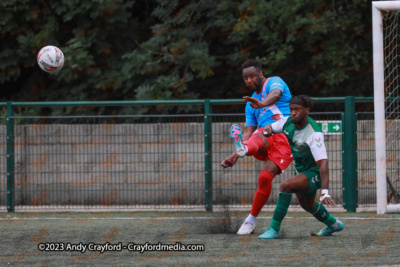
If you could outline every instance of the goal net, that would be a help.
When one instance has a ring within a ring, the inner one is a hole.
[[[400,23],[400,1],[372,1],[373,11],[373,45],[374,75],[374,93],[375,115],[376,174],[377,188],[377,213],[382,214],[393,211],[400,210],[398,205],[392,206],[387,204],[399,202],[400,182],[400,108],[399,104],[400,92],[400,41],[399,37]]]

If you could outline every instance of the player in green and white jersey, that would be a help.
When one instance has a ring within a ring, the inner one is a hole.
[[[309,97],[302,95],[293,97],[290,101],[290,117],[286,117],[274,123],[266,125],[263,130],[263,134],[268,137],[276,133],[284,133],[289,142],[291,149],[295,167],[295,176],[287,179],[280,185],[280,191],[275,211],[270,226],[263,234],[258,237],[261,239],[270,239],[279,238],[279,234],[280,226],[286,214],[291,201],[292,193],[295,193],[303,209],[309,212],[318,220],[328,225],[316,234],[322,236],[330,235],[334,232],[341,231],[344,227],[343,223],[331,215],[321,203],[334,207],[335,203],[328,193],[329,179],[329,173],[326,149],[324,142],[324,136],[320,128],[313,119],[308,116],[312,101]],[[322,188],[320,201],[315,201],[315,196],[319,188]]]

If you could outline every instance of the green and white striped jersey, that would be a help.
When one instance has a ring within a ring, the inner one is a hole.
[[[271,125],[273,133],[284,133],[288,140],[290,145],[295,166],[298,173],[308,170],[312,170],[319,171],[319,168],[316,162],[322,159],[327,159],[327,154],[324,142],[324,136],[320,127],[312,118],[308,117],[308,121],[306,125],[300,129],[297,129],[292,121],[291,117],[285,117]]]

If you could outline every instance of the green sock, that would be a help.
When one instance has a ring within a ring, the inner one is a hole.
[[[319,204],[319,202],[315,201],[315,205],[314,209],[310,212],[316,219],[325,224],[328,226],[332,226],[336,221],[337,219],[330,214],[322,204]]]
[[[290,193],[280,192],[278,198],[277,203],[270,226],[272,228],[276,231],[279,232],[281,224],[286,214],[292,198],[292,194]]]

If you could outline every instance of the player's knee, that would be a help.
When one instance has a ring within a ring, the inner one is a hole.
[[[286,181],[282,182],[279,189],[281,193],[282,192],[291,193],[291,190],[292,188],[290,183]]]
[[[259,186],[263,186],[269,183],[271,183],[274,178],[274,176],[270,171],[266,170],[262,170],[259,175],[258,180]]]

